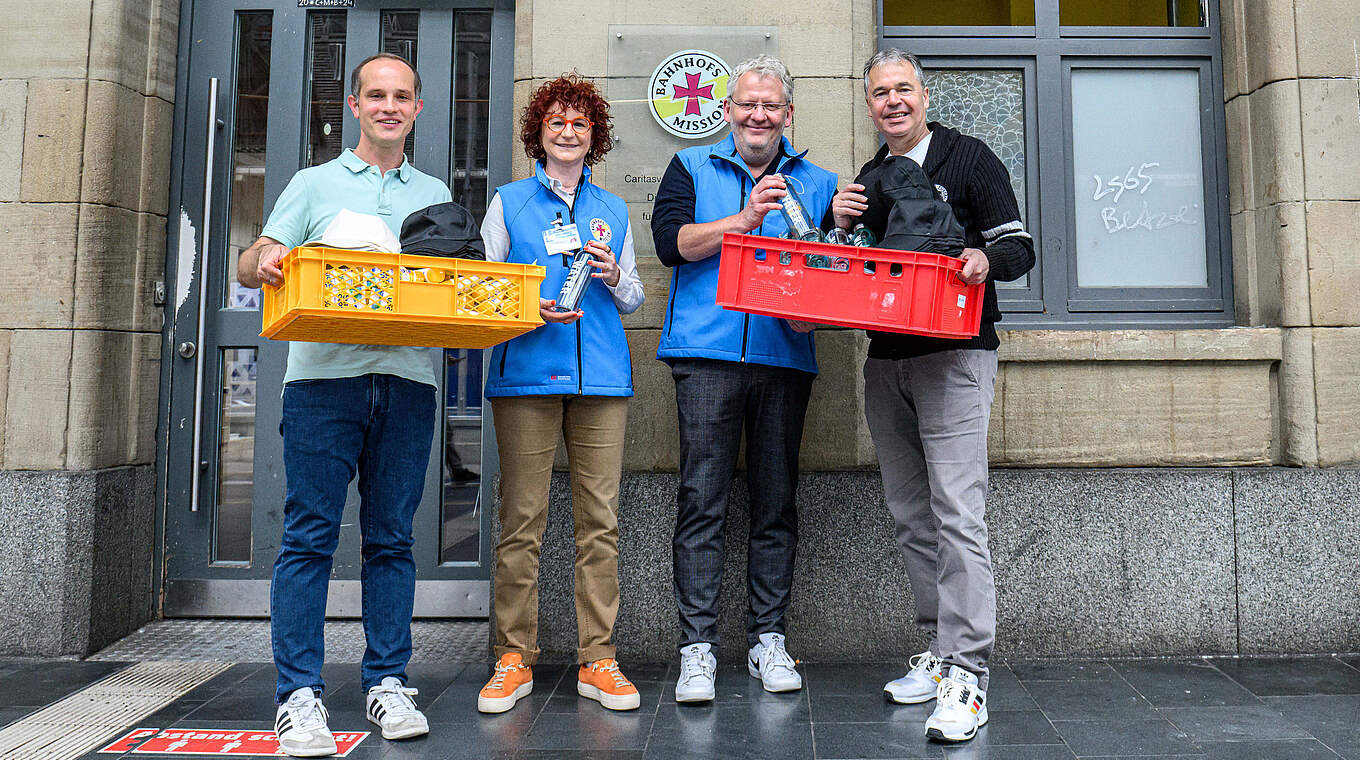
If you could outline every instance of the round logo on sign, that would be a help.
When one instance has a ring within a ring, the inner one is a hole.
[[[593,237],[601,243],[608,244],[612,237],[612,231],[608,223],[600,217],[590,219],[589,228]]]
[[[718,132],[724,125],[721,105],[728,92],[729,67],[722,59],[710,52],[694,49],[676,52],[663,60],[653,73],[649,86],[650,108],[652,115],[667,132],[685,139],[700,139]]]

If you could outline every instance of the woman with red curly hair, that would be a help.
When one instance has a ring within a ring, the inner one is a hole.
[[[500,461],[501,532],[495,569],[495,672],[478,697],[480,712],[504,712],[533,690],[532,669],[538,654],[538,567],[554,456],[559,433],[565,441],[571,476],[576,549],[575,590],[578,636],[578,693],[615,710],[637,709],[640,696],[616,663],[612,635],[619,604],[617,511],[627,400],[633,394],[630,356],[620,317],[639,308],[644,294],[636,270],[632,236],[625,201],[591,183],[591,169],[611,148],[609,107],[593,83],[572,73],[541,85],[522,114],[520,135],[527,155],[534,160],[534,175],[498,188],[481,227],[488,260],[539,264],[547,268],[539,299],[543,325],[493,349],[486,387],[492,407]],[[555,302],[578,251],[589,253],[592,271],[579,304],[570,310]]]

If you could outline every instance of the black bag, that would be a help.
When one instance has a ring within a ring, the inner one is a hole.
[[[883,235],[878,247],[891,249],[937,253],[958,257],[965,246],[965,233],[948,203],[942,199],[934,184],[918,164],[905,156],[891,156],[861,178],[868,201],[861,221],[873,230],[882,229]]]
[[[471,213],[460,205],[452,202],[447,202],[432,205],[412,213],[403,221],[400,238],[402,253],[468,259],[485,260],[485,252],[478,226]]]

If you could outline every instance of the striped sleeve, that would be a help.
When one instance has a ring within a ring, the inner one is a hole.
[[[979,143],[980,150],[968,181],[968,196],[973,202],[973,222],[980,231],[990,266],[989,281],[1012,281],[1022,276],[1032,268],[1035,262],[1033,241],[1020,219],[1019,209],[1008,173],[998,157],[987,147]]]

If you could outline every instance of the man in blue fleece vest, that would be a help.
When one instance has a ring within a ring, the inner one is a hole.
[[[811,385],[817,370],[811,325],[726,310],[715,304],[721,242],[724,232],[777,236],[787,231],[778,200],[790,186],[799,193],[813,221],[821,218],[836,191],[836,176],[796,154],[782,132],[793,120],[793,80],[780,60],[763,55],[736,65],[722,112],[732,132],[718,144],[684,149],[673,158],[658,189],[651,226],[658,256],[673,272],[658,358],[669,364],[675,381],[680,438],[680,480],[677,521],[673,542],[674,578],[682,635],[677,701],[699,702],[713,700],[725,518],[743,427],[746,432],[751,519],[748,570],[748,670],[769,692],[801,689],[802,680],[784,646],[784,615],[789,602],[797,538],[795,497],[799,448]]]

